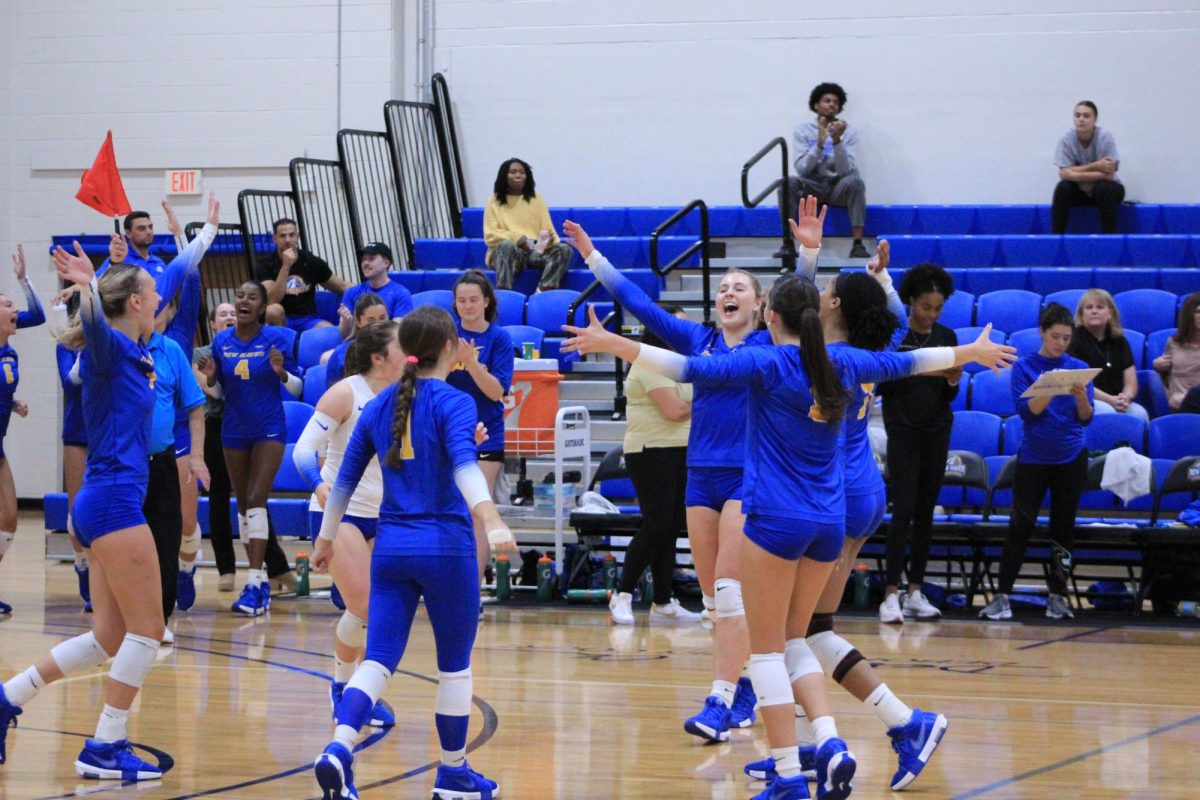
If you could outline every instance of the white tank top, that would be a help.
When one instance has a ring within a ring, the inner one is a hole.
[[[363,376],[354,375],[346,379],[353,392],[353,409],[347,420],[338,426],[328,442],[321,473],[322,481],[332,486],[336,479],[351,435],[365,405],[376,396]],[[365,518],[378,518],[383,494],[383,482],[380,464],[377,457],[373,457],[367,466],[363,476],[349,502],[347,510],[347,515]],[[321,511],[315,493],[310,500],[310,510]]]

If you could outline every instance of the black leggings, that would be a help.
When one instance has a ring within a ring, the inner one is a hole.
[[[143,506],[143,513],[149,526],[155,543],[160,569],[162,607],[165,620],[170,618],[176,604],[178,562],[182,533],[181,500],[178,473],[175,463],[174,448],[170,447],[150,458],[147,491]]]
[[[1012,513],[1001,561],[999,591],[1006,594],[1011,592],[1024,560],[1027,544],[1036,527],[1038,512],[1048,488],[1050,492],[1049,538],[1056,545],[1053,562],[1047,581],[1048,588],[1052,594],[1065,595],[1075,531],[1075,519],[1080,498],[1087,475],[1087,450],[1082,450],[1073,460],[1060,464],[1047,465],[1018,462],[1014,479]]]
[[[924,580],[931,545],[933,512],[943,481],[949,444],[950,430],[927,432],[904,426],[895,425],[888,428],[887,459],[889,479],[888,493],[893,509],[886,539],[886,586],[900,586],[902,573],[907,572],[910,587],[918,589]],[[910,546],[910,553],[906,565],[905,550]]]
[[[1125,196],[1125,189],[1122,184],[1114,181],[1102,180],[1094,183],[1090,195],[1082,190],[1077,182],[1063,180],[1058,183],[1054,192],[1051,210],[1052,229],[1054,234],[1066,234],[1071,208],[1076,206],[1093,205],[1098,208],[1102,231],[1107,234],[1117,233],[1118,209]]]
[[[666,604],[671,600],[675,561],[676,540],[685,526],[686,446],[685,447],[646,448],[641,453],[625,453],[625,461],[637,494],[643,519],[641,527],[628,547],[619,584],[619,591],[632,593],[641,574],[649,564],[654,586],[654,604]]]

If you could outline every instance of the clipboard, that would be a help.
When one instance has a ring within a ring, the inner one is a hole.
[[[1051,370],[1041,374],[1038,379],[1019,396],[1025,399],[1040,397],[1068,395],[1074,385],[1091,383],[1102,370],[1098,368]]]

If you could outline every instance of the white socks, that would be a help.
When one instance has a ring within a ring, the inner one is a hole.
[[[783,748],[771,748],[770,752],[775,764],[776,773],[782,778],[792,778],[798,776],[801,771],[798,747],[785,747]]]
[[[824,716],[812,720],[812,727],[814,732],[817,748],[821,747],[829,740],[838,736],[835,722],[833,716]]]
[[[807,717],[802,705],[795,705],[795,727],[797,742],[800,747],[814,746],[815,742],[815,733],[811,724]]]
[[[710,695],[720,698],[727,708],[731,709],[736,690],[736,684],[728,681],[720,680],[714,680]]]
[[[257,587],[260,586],[267,581],[267,576],[265,570],[261,569],[250,569],[248,572],[248,583],[253,586]]]
[[[339,659],[335,653],[334,660],[334,681],[340,683],[346,683],[352,678],[358,666],[358,661],[345,662]]]
[[[879,720],[890,730],[907,724],[912,719],[912,710],[895,696],[886,684],[881,684],[868,697],[864,702],[872,707]]]
[[[115,708],[109,705],[105,704],[98,722],[94,739],[99,742],[109,743],[127,739],[127,724],[129,711]]]

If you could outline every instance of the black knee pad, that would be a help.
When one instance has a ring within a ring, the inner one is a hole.
[[[840,684],[845,676],[859,663],[865,660],[861,654],[857,649],[853,649],[844,657],[833,672],[832,676],[834,680]]]
[[[833,631],[833,623],[834,615],[831,613],[826,614],[818,613],[814,613],[811,618],[806,637],[810,637],[820,633]]]

